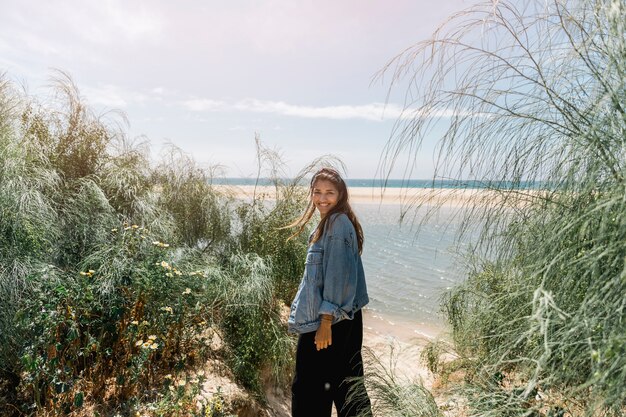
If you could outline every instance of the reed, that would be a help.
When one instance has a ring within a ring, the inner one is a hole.
[[[503,1],[480,4],[451,17],[429,40],[413,46],[391,62],[382,73],[393,72],[393,87],[408,79],[406,110],[396,124],[381,170],[387,172],[405,157],[409,176],[414,152],[430,135],[440,131],[434,184],[440,179],[477,180],[500,194],[501,199],[474,199],[463,208],[464,222],[461,234],[477,226],[481,232],[467,256],[468,279],[446,295],[442,306],[451,324],[457,353],[467,361],[470,380],[464,387],[471,415],[490,416],[555,415],[622,416],[626,408],[624,307],[626,238],[624,139],[626,135],[626,6],[623,1],[582,0],[578,1]],[[406,210],[440,202],[435,192],[429,200],[412,201]]]

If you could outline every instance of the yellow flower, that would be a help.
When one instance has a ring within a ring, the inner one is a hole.
[[[170,272],[169,272],[165,274],[166,276],[172,278],[173,276],[174,275]]]
[[[147,341],[142,344],[142,348],[148,348],[150,347],[152,343],[149,341]]]
[[[158,337],[155,335],[151,335],[147,337],[149,338],[148,339],[153,341],[154,340]]]
[[[171,307],[167,306],[166,307],[162,307],[161,310],[171,313],[173,313],[173,309]]]
[[[177,383],[178,386],[182,387],[186,385],[186,381],[184,380],[179,380]]]
[[[116,228],[114,228],[110,230],[112,231],[110,232],[114,233],[118,231],[118,229]]]
[[[174,273],[179,276],[183,275],[182,274],[182,272],[176,269],[174,269]]]
[[[144,343],[143,340],[139,340],[135,343],[135,347],[136,345],[137,347],[142,345]]]
[[[186,288],[182,293],[184,295],[186,295],[191,294],[191,290],[190,288]]]
[[[139,325],[139,322],[135,320],[131,322],[131,324],[136,326]]]
[[[145,325],[149,325],[149,322],[145,320],[140,324]]]
[[[166,269],[170,270],[171,268],[171,266],[165,261],[161,261],[160,266],[161,266]],[[157,265],[159,265],[158,263]]]
[[[164,380],[165,379],[171,380],[172,379],[172,375],[170,374],[168,374],[164,376]]]
[[[134,224],[130,227],[132,227],[132,229],[137,229],[140,227],[138,225]]]
[[[89,270],[86,272],[82,272],[81,270],[80,275],[84,276],[91,277],[94,275],[95,271],[93,270]]]
[[[150,345],[150,349],[154,350],[158,349],[158,345],[159,346],[157,343],[153,343]]]

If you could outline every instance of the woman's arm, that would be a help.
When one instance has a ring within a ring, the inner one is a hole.
[[[331,315],[334,320],[347,319],[352,319],[353,315],[352,308],[356,296],[357,274],[358,245],[354,228],[348,217],[342,214],[335,218],[331,225],[330,230],[325,233],[324,239],[323,274],[322,303],[319,310],[319,315]]]

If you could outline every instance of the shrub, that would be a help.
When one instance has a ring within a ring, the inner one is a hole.
[[[231,227],[232,205],[211,186],[213,169],[203,169],[177,149],[156,168],[150,167],[146,145],[128,142],[121,130],[89,111],[69,77],[57,85],[60,100],[44,108],[32,100],[23,100],[0,79],[0,299],[0,396],[14,415],[65,415],[89,404],[100,414],[137,412],[150,403],[166,415],[189,415],[193,409],[193,389],[177,387],[172,394],[171,374],[181,374],[211,354],[225,356],[240,381],[260,394],[267,370],[276,381],[286,377],[294,345],[281,322],[271,256],[253,254],[263,246],[251,247],[244,256],[232,241],[243,241]],[[208,326],[224,332],[225,351],[210,352]],[[282,242],[285,253],[296,253],[303,245]],[[168,408],[166,399],[177,402]]]
[[[86,258],[81,271],[64,271],[51,267],[27,278],[34,284],[20,306],[17,318],[17,329],[24,334],[22,350],[22,388],[25,394],[33,397],[39,409],[52,401],[57,412],[66,412],[74,407],[77,396],[99,403],[104,399],[116,403],[125,403],[132,399],[136,401],[149,396],[150,388],[159,382],[167,369],[185,369],[201,357],[204,341],[200,335],[210,314],[206,309],[213,304],[205,273],[182,271],[173,260],[169,249],[142,228],[132,225],[113,230],[107,246]]]

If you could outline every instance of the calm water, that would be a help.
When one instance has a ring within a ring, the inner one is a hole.
[[[465,277],[453,250],[457,243],[458,220],[453,220],[454,208],[441,208],[437,217],[420,226],[419,231],[406,224],[398,225],[401,205],[352,204],[364,228],[365,241],[363,260],[370,298],[369,310],[390,322],[399,321],[421,325],[428,328],[441,328],[444,320],[440,312],[440,295]]]

